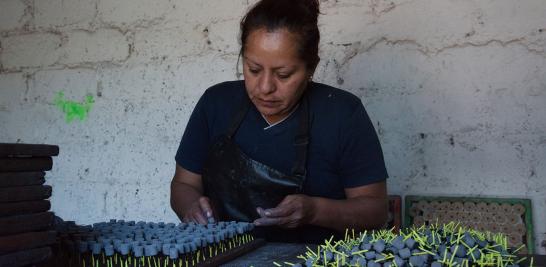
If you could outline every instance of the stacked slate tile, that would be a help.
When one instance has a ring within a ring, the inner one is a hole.
[[[51,170],[53,162],[52,157],[58,155],[59,151],[58,146],[50,145],[18,144],[0,143],[0,267],[6,266],[15,267],[36,264],[48,260],[52,255],[51,245],[56,241],[56,233],[53,229],[54,215],[50,210],[51,205],[48,199],[52,193],[52,187],[45,184],[45,172]]]

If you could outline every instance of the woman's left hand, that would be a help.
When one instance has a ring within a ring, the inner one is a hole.
[[[297,195],[289,195],[285,197],[277,207],[263,210],[260,206],[256,209],[261,218],[255,219],[254,224],[257,226],[270,226],[275,225],[286,228],[293,228],[307,224],[308,224],[312,221],[315,214],[315,202],[314,198],[304,195],[299,194]]]

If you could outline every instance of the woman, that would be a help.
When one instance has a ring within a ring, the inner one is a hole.
[[[244,80],[221,83],[208,89],[200,99],[191,116],[176,155],[177,166],[171,185],[171,206],[181,219],[204,224],[214,219],[225,220],[252,221],[256,225],[257,235],[272,241],[313,242],[318,243],[348,228],[359,230],[381,227],[386,222],[386,171],[378,138],[360,100],[350,93],[322,84],[312,82],[312,76],[319,61],[318,50],[320,36],[317,24],[319,9],[318,0],[261,0],[241,20],[241,52]]]

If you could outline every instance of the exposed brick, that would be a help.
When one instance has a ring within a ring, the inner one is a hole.
[[[5,0],[0,3],[0,31],[4,31],[17,29],[22,27],[25,23],[25,13],[26,5],[20,0]]]
[[[522,33],[533,35],[532,33],[539,29],[546,26],[546,6],[544,1],[538,0],[529,0],[522,4],[521,2],[508,0],[497,0],[494,5],[489,5],[485,2],[478,1],[476,4],[479,11],[474,13],[474,19],[480,26],[483,32],[488,32],[493,36],[504,35],[502,34],[518,35]]]
[[[3,50],[0,59],[5,69],[15,69],[27,67],[43,67],[55,64],[58,60],[61,53],[61,38],[59,35],[47,33],[38,33],[32,34],[19,35],[7,37],[2,40],[2,44]]]
[[[13,111],[16,105],[22,101],[25,90],[25,76],[21,73],[13,73],[11,74],[4,74],[0,75],[0,114],[4,113],[9,116],[8,112]]]
[[[139,59],[145,60],[162,58],[163,57],[177,57],[190,55],[198,53],[204,49],[206,42],[202,29],[194,29],[186,27],[167,28],[159,27],[150,27],[135,33],[135,56]]]
[[[62,63],[69,64],[110,61],[120,61],[126,59],[129,54],[129,43],[121,32],[111,29],[102,29],[95,32],[79,31],[74,31],[68,34],[68,40],[65,49],[65,54],[61,61]]]
[[[96,12],[96,0],[90,0],[83,1],[77,0],[41,0],[34,2],[34,10],[35,26],[39,28],[42,27],[48,28],[49,27],[73,25],[84,26],[92,21]]]
[[[220,1],[215,1],[211,2],[207,1],[185,1],[185,3],[173,5],[171,12],[166,17],[168,21],[180,21],[192,24],[200,24],[205,25],[215,21],[233,19],[240,20],[249,6],[251,4],[258,1],[238,0],[222,0]],[[220,16],[217,14],[223,14]]]
[[[98,10],[99,17],[105,22],[120,26],[129,25],[139,21],[147,21],[159,18],[168,13],[173,4],[166,0],[157,0],[153,1],[145,0],[118,0],[114,1],[99,1]]]

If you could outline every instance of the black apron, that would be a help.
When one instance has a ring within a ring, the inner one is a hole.
[[[302,193],[306,175],[307,150],[309,141],[309,113],[308,102],[306,94],[302,97],[298,131],[294,139],[294,144],[296,151],[296,159],[292,169],[292,173],[288,175],[254,160],[247,156],[234,141],[234,136],[248,111],[252,102],[245,93],[241,106],[230,125],[225,135],[220,136],[212,146],[205,163],[202,176],[205,191],[205,195],[209,197],[219,220],[230,220],[251,222],[260,217],[255,208],[260,207],[265,209],[276,207],[286,195]],[[294,229],[284,229],[274,226],[268,227],[256,227],[254,234],[269,241],[282,242],[308,242],[319,243],[331,236],[333,232],[320,227],[306,226]]]

